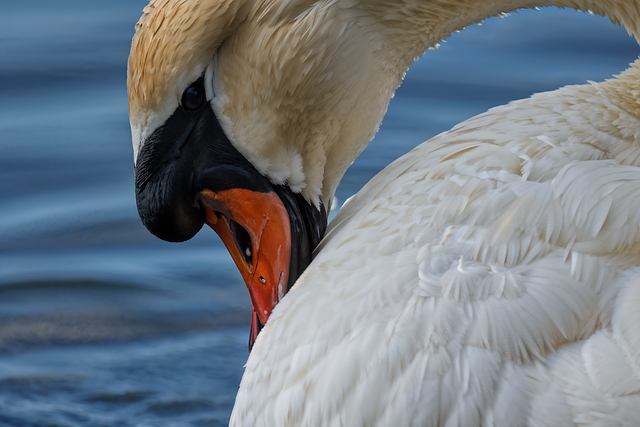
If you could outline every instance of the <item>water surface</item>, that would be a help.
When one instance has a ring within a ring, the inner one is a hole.
[[[126,60],[134,25],[146,1],[114,0],[107,2],[25,0],[0,3],[0,426],[126,426],[223,425],[227,423],[246,357],[250,306],[248,295],[229,256],[213,232],[205,229],[191,241],[177,245],[158,241],[142,227],[135,209],[132,156],[126,104]],[[341,203],[382,168],[423,141],[488,108],[568,84],[602,80],[622,70],[639,55],[638,44],[606,19],[572,11],[550,10],[519,12],[505,19],[496,18],[457,34],[414,64],[392,102],[379,134],[347,173],[336,195]]]

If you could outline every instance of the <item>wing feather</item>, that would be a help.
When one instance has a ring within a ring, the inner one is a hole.
[[[610,101],[604,83],[570,87],[497,108],[469,120],[419,146],[389,166],[344,205],[316,253],[316,258],[275,310],[256,343],[248,361],[232,417],[232,425],[292,425],[451,426],[464,425],[523,426],[586,425],[593,426],[640,425],[640,157],[640,119]]]

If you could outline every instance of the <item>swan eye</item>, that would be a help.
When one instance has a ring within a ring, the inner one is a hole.
[[[198,109],[202,105],[205,98],[205,90],[203,86],[200,82],[195,82],[188,87],[184,92],[182,98],[182,106],[187,110],[194,110]]]

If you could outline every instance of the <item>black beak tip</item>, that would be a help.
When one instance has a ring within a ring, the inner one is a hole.
[[[198,233],[204,224],[205,220],[205,214],[202,208],[198,206],[187,205],[183,203],[161,203],[166,206],[157,206],[157,203],[150,203],[142,197],[138,197],[137,204],[138,212],[141,219],[146,228],[155,236],[165,241],[172,242],[183,242],[189,240]]]

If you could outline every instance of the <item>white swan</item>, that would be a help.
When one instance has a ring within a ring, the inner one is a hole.
[[[491,16],[521,8],[553,5],[591,11],[623,24],[637,38],[640,33],[640,0],[556,0],[552,2],[516,0],[244,0],[154,0],[145,9],[133,41],[128,74],[129,105],[135,155],[137,204],[145,226],[166,240],[183,240],[195,234],[205,221],[221,235],[247,283],[255,311],[252,338],[265,324],[250,355],[232,415],[231,425],[461,426],[580,425],[604,426],[640,424],[640,61],[611,81],[561,89],[490,110],[426,142],[389,166],[346,203],[310,259],[310,253],[324,233],[325,214],[342,174],[376,132],[392,94],[412,61],[449,34]]]

